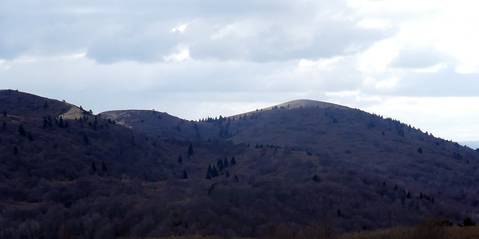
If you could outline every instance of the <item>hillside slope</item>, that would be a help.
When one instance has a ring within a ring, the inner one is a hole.
[[[164,236],[177,235],[267,236],[283,227],[299,230],[310,225],[327,224],[341,231],[348,231],[413,224],[427,217],[439,217],[458,222],[467,216],[477,219],[478,154],[474,151],[433,137],[399,123],[342,106],[303,100],[285,107],[273,107],[237,117],[193,122],[180,119],[163,113],[148,111],[116,111],[94,115],[70,104],[15,91],[0,91],[0,153],[0,238],[103,238]]]
[[[459,214],[478,216],[478,191],[476,186],[479,181],[479,153],[456,143],[437,138],[430,134],[393,120],[354,109],[329,103],[309,100],[298,100],[259,110],[226,118],[212,119],[201,122],[188,122],[184,124],[195,124],[199,132],[210,132],[208,139],[230,141],[236,144],[248,145],[257,149],[268,148],[301,151],[308,155],[316,157],[322,163],[347,171],[352,177],[363,178],[371,177],[385,184],[421,193],[420,197],[433,198]],[[131,125],[134,130],[155,134],[147,128],[163,128],[162,123],[147,126],[143,125]]]
[[[209,125],[198,122],[188,121],[162,112],[142,110],[118,110],[116,111],[109,111],[99,114],[100,117],[114,121],[121,125],[138,131],[150,136],[162,139],[174,139],[186,141],[200,141],[216,137],[215,131],[218,129]]]

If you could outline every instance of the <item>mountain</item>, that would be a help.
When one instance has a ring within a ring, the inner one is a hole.
[[[33,178],[61,179],[63,180],[76,178],[83,174],[87,174],[93,164],[97,164],[99,169],[102,164],[108,166],[108,174],[118,176],[124,174],[144,177],[144,172],[135,172],[130,168],[132,163],[142,167],[161,170],[160,164],[156,167],[149,167],[159,161],[149,155],[144,156],[145,152],[159,153],[165,150],[160,147],[152,147],[145,137],[134,132],[111,121],[100,118],[78,107],[71,104],[19,92],[10,90],[0,91],[1,113],[1,136],[4,167],[0,168],[5,178],[14,178],[16,173],[25,174]],[[154,172],[155,177],[167,177],[158,172]],[[144,159],[139,161],[139,155]]]
[[[209,125],[197,122],[188,121],[162,112],[142,110],[119,110],[115,111],[108,111],[100,114],[101,117],[112,120],[123,126],[136,130],[150,136],[163,139],[175,139],[187,141],[199,141],[210,138],[214,138],[216,128]]]
[[[311,100],[299,100],[230,117],[192,121],[185,120],[160,112],[136,110],[110,111],[94,115],[75,105],[15,91],[0,91],[0,124],[5,125],[0,130],[0,238],[90,238],[151,237],[177,235],[205,235],[258,237],[271,235],[279,231],[298,232],[317,225],[327,225],[339,231],[353,231],[397,225],[410,225],[430,216],[459,222],[466,217],[478,219],[479,153],[456,143],[443,140],[397,121],[343,106]]]

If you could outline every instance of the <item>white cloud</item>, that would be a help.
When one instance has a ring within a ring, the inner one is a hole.
[[[3,30],[0,39],[0,57],[10,59],[23,55],[67,54],[87,49],[87,56],[105,64],[120,61],[160,61],[170,54],[180,45],[188,46],[192,58],[267,61],[285,61],[304,58],[315,59],[353,53],[363,49],[389,33],[379,29],[366,29],[356,26],[355,22],[360,21],[362,17],[354,14],[342,0],[334,3],[325,0],[315,1],[287,1],[269,0],[260,2],[249,0],[236,3],[213,0],[204,1],[166,0],[159,1],[139,0],[134,4],[109,0],[100,2],[94,1],[71,2],[67,1],[49,1],[42,5],[30,0],[11,1],[5,0],[0,3],[0,13],[3,17],[0,26]],[[342,14],[330,14],[336,12]]]
[[[181,62],[192,59],[191,58],[190,56],[189,49],[187,48],[181,48],[183,49],[179,49],[179,51],[170,55],[164,57],[164,60],[168,62]]]
[[[183,24],[179,25],[171,29],[171,32],[176,33],[184,33],[186,30],[189,24]]]
[[[366,110],[401,120],[407,123],[422,129],[424,131],[432,132],[434,135],[449,139],[464,141],[473,140],[477,139],[477,132],[479,132],[479,124],[476,123],[479,116],[479,97],[445,97],[441,98],[427,97],[393,97],[383,99],[380,103],[366,108]]]

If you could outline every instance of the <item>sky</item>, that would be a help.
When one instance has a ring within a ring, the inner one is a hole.
[[[0,88],[16,89],[52,98],[63,99],[98,112],[116,109],[155,109],[188,119],[197,119],[209,116],[230,115],[277,104],[294,99],[311,99],[332,102],[395,118],[441,137],[458,141],[479,141],[479,61],[475,59],[479,54],[479,34],[477,30],[479,2],[467,0],[251,0],[234,1],[214,0],[43,0],[0,0]]]

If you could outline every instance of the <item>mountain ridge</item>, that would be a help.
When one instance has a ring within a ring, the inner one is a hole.
[[[67,228],[75,238],[152,237],[195,234],[229,236],[264,236],[285,226],[294,232],[315,223],[325,223],[340,231],[348,231],[414,224],[428,217],[439,217],[457,223],[468,217],[479,220],[479,193],[476,186],[479,181],[479,152],[452,142],[438,138],[397,121],[347,107],[337,107],[333,104],[304,100],[289,102],[290,106],[274,107],[242,116],[190,121],[164,113],[148,110],[109,111],[95,115],[71,104],[14,91],[0,93],[0,119],[0,155],[0,226],[0,238],[12,238],[33,231],[47,238],[58,238],[59,232]]]

